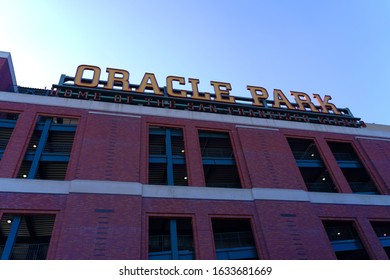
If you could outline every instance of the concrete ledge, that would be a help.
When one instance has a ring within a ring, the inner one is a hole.
[[[309,192],[302,190],[262,188],[244,189],[198,187],[146,185],[136,182],[97,181],[91,180],[56,181],[0,178],[0,193],[19,193],[64,194],[80,194],[84,193],[91,194],[103,194],[126,195],[140,196],[144,198],[185,199],[214,200],[237,201],[249,201],[264,200],[304,202],[320,204],[368,205],[375,206],[390,206],[390,195],[377,195],[334,193]]]
[[[250,201],[254,201],[253,195],[251,189],[243,189],[221,188],[195,187],[166,186],[154,185],[143,185],[143,197],[158,198],[178,198],[183,199],[224,200],[231,200]]]
[[[390,139],[390,131],[386,125],[382,126],[367,124],[367,128],[357,128],[317,124],[289,121],[269,119],[257,118],[242,116],[215,114],[203,112],[175,110],[171,109],[142,106],[135,106],[124,104],[103,102],[88,100],[84,100],[23,94],[4,92],[0,92],[0,101],[49,106],[55,106],[71,108],[83,109],[102,114],[103,112],[112,113],[119,115],[132,115],[135,117],[145,115],[196,120],[201,121],[208,121],[228,123],[244,126],[250,126],[254,128],[258,127],[263,128],[278,129],[282,128],[345,134],[363,136],[386,139]]]
[[[310,200],[307,192],[303,190],[280,189],[266,188],[254,188],[250,190],[252,190],[253,196],[255,200],[271,200],[292,201],[304,201],[309,202]]]
[[[390,206],[390,195],[379,195],[357,194],[333,193],[316,193],[312,192],[308,193],[309,197],[311,203],[342,204],[361,205],[384,206]]]
[[[142,184],[135,182],[128,182],[106,181],[84,180],[75,180],[71,181],[69,193],[80,193],[103,194],[110,194],[131,195],[142,195]]]
[[[0,178],[0,192],[26,193],[32,193],[55,194],[69,194],[69,190],[71,181],[59,181],[41,180],[37,180],[10,178]]]

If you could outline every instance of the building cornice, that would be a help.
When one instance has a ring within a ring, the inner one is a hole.
[[[161,108],[123,104],[102,102],[98,102],[90,100],[72,99],[33,95],[5,92],[0,92],[0,101],[47,106],[52,106],[81,109],[86,110],[93,114],[99,113],[109,113],[118,114],[123,116],[127,115],[136,116],[152,116],[172,118],[187,119],[199,121],[210,121],[211,118],[213,122],[229,123],[234,124],[240,127],[248,127],[255,128],[259,127],[273,129],[292,129],[343,134],[371,137],[373,139],[383,140],[384,139],[390,139],[390,126],[383,125],[367,124],[367,128],[358,128],[341,126],[317,124],[301,122],[271,119],[256,118],[245,116],[214,114],[210,117],[210,113],[202,112],[179,110],[173,110],[166,108]]]

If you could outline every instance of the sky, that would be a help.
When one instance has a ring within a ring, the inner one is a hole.
[[[145,72],[154,73],[160,86],[165,86],[166,77],[172,75],[200,79],[199,90],[213,92],[210,81],[228,82],[232,85],[231,95],[251,97],[246,85],[260,86],[267,89],[272,99],[273,89],[281,89],[290,100],[290,91],[332,96],[331,102],[341,108],[348,107],[354,115],[367,123],[390,124],[390,1],[386,0],[293,0],[248,0],[232,1],[212,0],[183,1],[165,0],[126,1],[114,0],[106,1],[58,0],[44,1],[0,0],[0,51],[11,52],[18,85],[27,87],[50,88],[59,81],[61,74],[74,76],[78,65],[85,64],[99,66],[102,70],[101,79],[106,80],[106,67],[124,69],[130,72],[130,83],[139,84]],[[190,90],[190,84],[180,88]]]

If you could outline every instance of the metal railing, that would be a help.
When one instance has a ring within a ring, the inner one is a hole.
[[[323,160],[318,152],[311,151],[313,152],[301,151],[294,151],[293,154],[295,159],[298,160]]]
[[[354,240],[358,239],[358,236],[356,234],[355,230],[350,226],[344,226],[340,225],[342,226],[330,226],[326,227],[326,231],[331,242],[332,241],[350,240]]]
[[[166,149],[165,145],[156,145],[150,144],[149,147],[149,154],[151,155],[155,155],[166,156]],[[184,156],[185,152],[184,148],[179,146],[171,146],[172,154],[172,155],[177,156]]]
[[[352,153],[334,152],[336,153],[333,153],[334,156],[337,161],[359,161],[359,159],[356,154]]]
[[[46,258],[49,245],[48,243],[34,244],[30,244],[18,243],[13,246],[9,260],[45,260]],[[0,255],[1,255],[4,249],[4,245],[0,245]]]
[[[241,188],[241,187],[240,183],[231,182],[227,182],[215,183],[217,182],[209,183],[207,181],[206,185],[207,187],[222,188]]]
[[[306,183],[306,185],[307,189],[311,192],[337,192],[337,190],[333,184],[329,183],[315,182],[317,183]]]
[[[378,192],[376,185],[371,181],[367,182],[349,182],[349,184],[351,188],[354,193],[362,193],[373,194],[377,194]]]
[[[240,232],[234,232],[218,233],[214,233],[215,245],[217,249],[228,248],[236,248],[241,247],[254,246],[254,242],[252,234],[252,232],[248,231],[244,231]]]
[[[205,147],[207,148],[202,149],[201,153],[203,158],[234,158],[233,154],[233,150],[230,148],[209,148]]]
[[[52,142],[48,141],[45,146],[44,151],[44,153],[61,153],[70,154],[71,150],[72,150],[73,142],[62,142],[54,141]]]
[[[40,95],[47,96],[49,95],[50,91],[51,90],[45,89],[31,88],[18,86],[18,92],[22,94]]]
[[[166,149],[164,145],[149,145],[149,154],[152,155],[166,155]]]
[[[153,236],[149,236],[149,252],[157,252],[170,251],[171,249],[171,243],[170,236],[168,235],[157,235]],[[186,250],[193,251],[194,247],[193,242],[193,237],[190,235],[179,235],[177,236],[178,248],[180,250]]]

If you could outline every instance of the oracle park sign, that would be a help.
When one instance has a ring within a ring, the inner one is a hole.
[[[139,84],[132,84],[129,79],[130,75],[128,71],[122,69],[106,68],[106,80],[101,80],[102,72],[99,67],[91,65],[79,65],[76,71],[75,77],[62,75],[59,84],[53,86],[47,95],[57,97],[68,98],[133,105],[138,105],[176,110],[182,110],[251,117],[331,125],[354,127],[365,127],[365,123],[358,118],[354,117],[348,108],[339,108],[330,102],[332,96],[326,95],[322,97],[318,94],[313,94],[311,98],[307,93],[294,91],[290,92],[294,102],[290,101],[280,89],[273,89],[273,99],[269,99],[270,95],[264,87],[247,85],[248,97],[235,96],[231,95],[232,87],[230,83],[214,81],[209,82],[213,92],[200,92],[198,88],[200,81],[195,78],[187,78],[179,76],[168,76],[165,80],[165,86],[161,87],[153,73],[145,73]],[[87,74],[91,78],[86,78]]]

